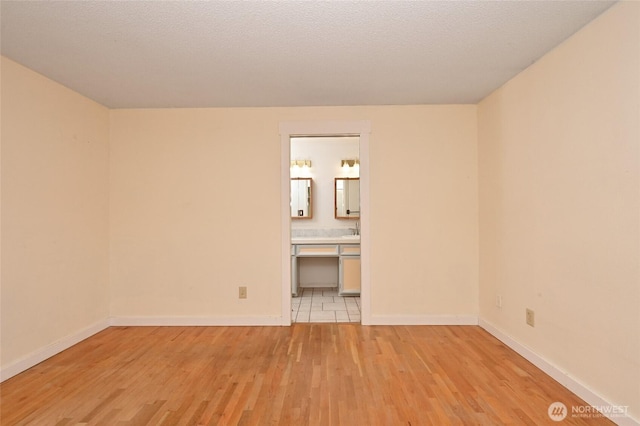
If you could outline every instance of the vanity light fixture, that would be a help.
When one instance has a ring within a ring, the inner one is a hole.
[[[359,160],[357,159],[348,159],[344,160],[341,160],[341,167],[345,168],[349,168],[357,166],[355,165],[359,166]]]
[[[306,167],[310,168],[311,166],[311,160],[291,160],[290,165],[292,167],[302,167],[300,168]]]

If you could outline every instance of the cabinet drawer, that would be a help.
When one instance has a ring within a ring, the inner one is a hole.
[[[296,245],[296,255],[301,257],[308,256],[339,256],[338,245],[330,244],[321,244],[319,245],[305,244],[303,245]]]
[[[340,245],[340,255],[360,255],[360,245],[358,244],[344,244]]]

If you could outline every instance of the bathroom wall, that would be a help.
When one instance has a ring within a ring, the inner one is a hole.
[[[334,219],[334,177],[359,177],[359,167],[343,168],[340,162],[344,159],[359,159],[359,137],[320,137],[308,138],[298,137],[291,140],[291,160],[306,159],[312,161],[312,167],[308,169],[295,167],[291,169],[291,177],[311,177],[313,181],[313,219],[293,219],[291,223],[292,232],[295,236],[295,230],[318,230],[321,235],[323,230],[330,237],[330,230],[340,230],[346,232],[355,227],[355,220]]]
[[[479,104],[480,258],[480,299],[481,319],[488,325],[544,359],[570,378],[611,403],[628,406],[630,415],[640,420],[640,21],[640,2],[620,2]],[[525,307],[535,310],[535,328],[525,324]],[[500,295],[502,307],[496,306]]]
[[[2,104],[1,119],[2,160],[1,171],[2,192],[1,327],[1,354],[3,378],[22,370],[24,361],[37,362],[54,353],[58,343],[73,336],[94,332],[108,324],[108,162],[109,114],[106,108],[2,56],[1,69]]]

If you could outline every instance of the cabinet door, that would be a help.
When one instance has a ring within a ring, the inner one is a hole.
[[[341,293],[348,294],[356,294],[360,293],[361,277],[360,256],[343,256],[341,259],[341,289],[340,287]]]

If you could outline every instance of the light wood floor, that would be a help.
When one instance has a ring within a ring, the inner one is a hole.
[[[570,409],[585,403],[479,327],[469,326],[364,326],[353,324],[296,324],[291,327],[111,327],[0,385],[2,425],[234,425],[396,425],[603,424],[613,424],[605,419],[580,419],[568,417],[561,423],[553,423],[546,414],[550,403],[560,400]]]

